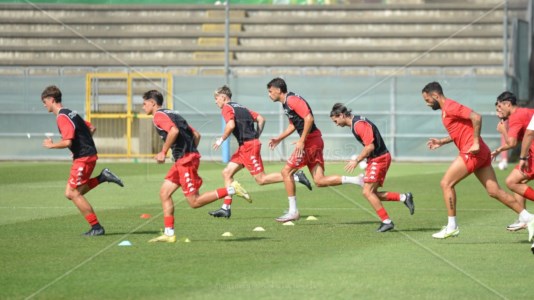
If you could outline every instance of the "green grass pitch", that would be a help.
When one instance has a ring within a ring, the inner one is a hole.
[[[461,232],[457,238],[436,241],[430,235],[446,224],[446,212],[438,183],[448,164],[392,163],[384,190],[413,192],[416,208],[413,217],[402,203],[389,202],[384,205],[397,227],[392,232],[376,233],[379,220],[357,186],[348,185],[310,190],[297,184],[298,203],[302,218],[293,226],[284,226],[274,221],[288,206],[283,184],[257,186],[248,172],[241,171],[236,177],[254,197],[251,205],[239,198],[234,199],[231,219],[214,219],[207,212],[220,207],[220,200],[197,210],[189,208],[179,190],[175,195],[177,244],[153,244],[146,241],[160,234],[163,223],[158,195],[160,185],[171,163],[110,163],[100,160],[95,171],[108,167],[122,178],[126,188],[104,183],[87,195],[107,233],[104,237],[85,238],[80,235],[89,228],[75,207],[63,196],[70,163],[0,163],[0,299],[345,299],[531,299],[534,261],[526,231],[511,233],[504,228],[517,218],[513,212],[487,195],[475,177],[471,176],[457,186],[458,204],[458,220]],[[220,187],[222,164],[202,162],[200,172],[205,182],[200,192]],[[343,174],[343,163],[327,163],[326,174]],[[280,171],[282,163],[266,165],[267,172]],[[509,171],[496,171],[501,185]],[[118,246],[119,242],[129,240],[133,246]],[[150,219],[139,218],[144,213],[153,215]],[[265,232],[252,231],[257,226],[265,228]],[[309,215],[315,216],[317,221],[306,221]],[[229,230],[233,237],[220,236]],[[182,242],[187,237],[191,243]]]

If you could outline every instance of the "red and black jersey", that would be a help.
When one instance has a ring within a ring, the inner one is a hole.
[[[377,157],[388,153],[388,150],[385,144],[377,127],[371,121],[364,117],[360,116],[355,116],[352,120],[352,126],[351,130],[356,139],[364,146],[365,146],[371,143],[374,145],[374,150],[369,156],[369,158]]]
[[[176,127],[180,131],[175,141],[171,146],[173,158],[177,160],[185,155],[185,154],[198,151],[194,143],[193,129],[189,125],[185,119],[175,111],[165,109],[161,109],[156,112],[153,121],[157,131],[161,138],[162,138],[165,142],[169,131],[172,127]]]
[[[229,102],[223,106],[222,110],[222,114],[225,121],[226,122],[233,119],[235,122],[235,127],[232,132],[238,141],[239,145],[243,145],[244,142],[258,138],[258,133],[255,127],[254,123],[257,118],[258,114],[235,102]]]
[[[292,92],[289,92],[286,97],[286,101],[283,105],[284,111],[289,120],[294,126],[298,133],[300,137],[304,129],[304,118],[310,113],[313,117],[313,113],[309,105],[305,99],[298,95]],[[310,134],[318,130],[314,121],[309,133]]]
[[[82,157],[92,156],[97,154],[96,147],[89,128],[83,118],[79,116],[77,112],[71,110],[66,108],[61,108],[57,116],[57,120],[58,128],[63,140],[71,140],[71,145],[69,149],[72,153],[74,159]]]

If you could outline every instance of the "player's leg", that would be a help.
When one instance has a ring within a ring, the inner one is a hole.
[[[316,186],[319,187],[335,186],[343,184],[355,184],[363,187],[363,173],[357,176],[325,175],[324,172],[323,144],[322,140],[315,139],[316,144],[313,144],[306,149],[306,156],[307,164]]]
[[[333,175],[325,176],[324,171],[324,167],[317,163],[311,172],[313,177],[313,180],[316,186],[319,187],[335,186],[343,184],[342,183],[342,176],[337,175]]]
[[[243,165],[249,172],[254,178],[257,184],[261,185],[265,185],[269,184],[283,182],[283,175],[279,172],[265,174],[263,162],[261,155],[261,142],[257,139],[253,139],[255,140],[245,142],[240,148],[240,160]],[[296,181],[298,180],[295,176]]]
[[[84,195],[91,190],[99,185],[104,182],[112,182],[117,184],[122,187],[124,186],[121,179],[111,172],[109,169],[105,168],[98,176],[88,179],[83,185],[79,186],[78,190]],[[74,164],[83,164],[84,170],[78,170],[78,172],[85,172],[84,176],[90,177],[96,165],[97,159],[96,155],[95,156],[87,157],[75,160]]]
[[[389,217],[388,213],[383,206],[380,199],[376,193],[377,189],[379,185],[379,182],[365,182],[362,191],[363,196],[367,199],[381,220],[381,224],[377,230],[377,232],[385,232],[394,229],[394,224]]]
[[[534,221],[533,217],[526,209],[523,202],[521,197],[514,196],[507,193],[502,189],[500,187],[497,181],[495,173],[492,167],[490,166],[475,171],[476,176],[486,189],[488,193],[491,197],[496,199],[517,213],[519,222],[517,225],[518,229],[513,229],[518,230],[528,226],[529,222]],[[531,229],[529,229],[529,240],[532,239],[532,235],[534,235],[534,227]],[[514,173],[515,169],[511,172]]]
[[[382,187],[385,181],[389,168],[391,164],[391,155],[388,153],[384,154],[384,155],[370,159],[368,166],[366,169],[366,177],[363,179],[369,181],[378,183],[377,188]],[[387,191],[375,191],[375,193],[381,201],[387,201],[402,202],[408,208],[411,215],[413,215],[415,207],[412,192],[402,193]]]
[[[231,185],[234,180],[233,177],[235,174],[243,168],[243,165],[235,162],[230,161],[222,172],[224,182],[227,187]],[[209,215],[216,217],[220,217],[229,218],[231,217],[231,210],[232,198],[230,194],[224,197],[223,203],[220,209],[215,210],[209,212]]]
[[[288,163],[284,167],[281,172],[288,199],[289,207],[287,213],[284,214],[276,219],[276,221],[281,222],[286,222],[300,219],[300,215],[298,210],[297,205],[296,189],[294,179],[294,173],[299,169],[297,164],[292,164],[291,157]]]
[[[199,194],[199,190],[202,184],[202,179],[198,174],[199,161],[198,159],[189,163],[178,166],[179,172],[182,175],[178,178],[190,207],[194,208],[198,208],[222,198],[229,196],[236,195],[245,198],[248,202],[250,199],[248,193],[237,181],[233,181],[228,187],[219,188],[215,190],[206,192],[200,195]]]
[[[217,200],[225,197],[229,195],[237,195],[242,197],[246,199],[248,197],[248,193],[241,186],[237,181],[233,181],[229,187],[221,188],[203,193],[199,195],[198,192],[194,194],[189,194],[185,196],[191,208],[198,208],[204,206]],[[241,190],[241,192],[237,191]]]
[[[91,227],[91,229],[83,235],[90,236],[96,236],[105,234],[105,230],[101,225],[91,205],[84,196],[79,190],[78,188],[73,187],[68,183],[66,187],[65,195],[78,209],[84,217]]]
[[[269,173],[262,172],[254,175],[253,176],[257,184],[264,185],[276,183],[283,182],[283,177],[281,172],[277,172]],[[294,182],[298,182],[306,186],[309,190],[313,190],[312,189],[310,182],[302,170],[297,170],[293,175]]]
[[[174,225],[175,221],[174,214],[174,203],[172,197],[173,194],[180,186],[176,183],[166,178],[161,186],[159,194],[163,212],[164,224],[164,233],[160,236],[156,238],[150,240],[149,242],[163,242],[172,243],[176,242],[176,237],[174,231]]]
[[[124,187],[124,185],[121,179],[110,170],[108,168],[104,168],[99,175],[93,178],[97,180],[98,184],[105,182],[109,182],[114,183],[122,187]]]
[[[518,218],[513,223],[508,225],[506,228],[510,231],[516,231],[524,229],[528,228],[527,227],[527,223],[523,222]],[[514,199],[519,203],[522,204],[526,209],[526,198],[525,198],[518,194],[514,192],[513,195]]]
[[[65,192],[65,196],[76,206],[90,225],[92,229],[84,234],[88,236],[104,235],[105,231],[99,222],[97,217],[91,205],[83,195],[88,189],[90,178],[96,164],[96,157],[86,157],[79,159],[75,159],[72,164],[68,181]]]
[[[343,184],[353,184],[358,185],[363,187],[364,183],[363,182],[363,174],[356,176],[352,176],[330,175],[326,176],[324,173],[324,169],[321,165],[317,164],[311,172],[313,177],[313,180],[316,186],[319,187],[335,186]]]
[[[529,200],[534,201],[534,189],[533,189],[525,183],[529,180],[529,177],[521,172],[521,171],[517,169],[513,169],[510,173],[506,179],[506,186],[511,190],[517,194]],[[525,206],[524,202],[522,206]]]
[[[512,195],[507,193],[502,189],[500,187],[497,181],[496,176],[494,170],[491,166],[487,166],[479,169],[474,172],[474,173],[478,179],[485,188],[489,196],[496,199],[519,214],[524,208],[523,204],[517,201]]]
[[[446,208],[447,208],[448,218],[448,224],[442,228],[442,230],[432,235],[435,238],[446,238],[459,235],[459,231],[456,220],[456,201],[457,201],[455,189],[456,184],[469,175],[467,167],[462,158],[459,155],[450,165],[440,182],[440,186],[442,190]]]

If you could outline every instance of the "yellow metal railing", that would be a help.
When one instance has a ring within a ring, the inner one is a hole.
[[[103,145],[98,145],[99,157],[122,158],[129,158],[150,157],[155,153],[143,153],[138,149],[138,151],[133,151],[132,146],[132,140],[133,136],[132,129],[134,122],[141,123],[141,119],[147,119],[152,118],[143,112],[134,110],[134,82],[137,80],[143,82],[152,89],[156,89],[162,92],[166,100],[165,102],[168,109],[173,109],[172,80],[172,73],[153,72],[141,73],[137,72],[129,73],[102,73],[98,72],[86,74],[86,98],[85,107],[86,119],[91,122],[101,119],[116,120],[125,120],[124,135],[116,134],[110,134],[115,128],[98,128],[97,135],[94,141],[104,140]],[[121,93],[125,98],[125,103],[114,103],[114,112],[103,112],[96,108],[101,104],[99,98],[105,98],[106,96],[113,95],[117,98],[121,99]],[[105,86],[105,82],[116,82],[125,81],[125,89],[118,92],[116,88],[111,92],[104,90],[100,90],[101,85]],[[114,153],[108,149],[113,147],[106,145],[105,138],[108,143],[124,140],[125,146],[115,146],[120,149],[115,151],[120,153]],[[103,122],[105,127],[113,126],[113,122]],[[138,140],[140,145],[143,137],[139,132]],[[100,132],[104,132],[104,136],[99,135]],[[148,138],[148,142],[152,142],[152,138]],[[149,131],[152,135],[154,130]]]

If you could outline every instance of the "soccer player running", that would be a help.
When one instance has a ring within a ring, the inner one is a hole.
[[[473,172],[487,191],[488,195],[498,200],[519,214],[519,219],[526,222],[534,218],[514,197],[501,189],[496,179],[495,173],[491,165],[492,158],[489,148],[480,137],[480,133],[482,120],[480,115],[469,108],[445,96],[440,84],[436,82],[430,82],[422,90],[422,96],[427,105],[434,110],[442,110],[441,116],[443,124],[450,136],[443,138],[430,138],[427,144],[430,150],[434,150],[453,141],[459,150],[459,154],[446,171],[440,183],[448,213],[448,224],[438,232],[432,235],[434,238],[443,239],[456,236],[460,233],[456,220],[456,196],[455,185]]]
[[[534,139],[534,115],[530,121],[528,125],[523,138],[521,148],[520,157],[525,157],[529,156],[529,153],[532,146],[532,143]],[[533,165],[529,163],[529,159],[523,159],[519,161],[519,169],[523,172],[529,172]],[[531,246],[531,250],[534,254],[534,242]],[[532,156],[531,152],[530,156]]]
[[[497,131],[499,131],[501,135],[501,143],[502,145],[506,144],[507,137],[508,121],[506,117],[504,117],[498,106],[499,102],[495,102],[496,114],[500,121],[499,122],[497,126]],[[507,169],[508,165],[508,151],[504,151],[500,153],[501,159],[499,163],[498,162],[498,167],[501,171]]]
[[[503,117],[508,119],[508,130],[499,123],[497,130],[506,136],[506,144],[500,146],[492,152],[492,157],[496,157],[500,153],[516,147],[519,141],[523,139],[526,131],[534,113],[533,109],[517,107],[517,99],[513,93],[507,91],[500,94],[497,98],[498,108],[499,112]],[[510,173],[505,181],[508,188],[521,197],[523,207],[526,207],[525,203],[525,199],[534,200],[534,190],[526,184],[526,183],[534,178],[534,170],[523,165],[523,169],[519,163]],[[528,165],[532,166],[534,150],[534,145],[528,144],[528,152],[521,155],[519,159],[528,163]],[[527,227],[527,223],[523,220],[518,220],[506,228],[511,231],[521,230]],[[532,237],[529,234],[529,241]]]
[[[43,142],[43,147],[50,149],[61,149],[68,148],[72,152],[73,160],[69,178],[66,186],[65,195],[79,210],[91,227],[92,228],[83,235],[88,236],[98,236],[106,234],[104,228],[100,223],[91,205],[85,197],[85,194],[103,182],[112,182],[124,187],[122,181],[107,168],[103,169],[97,177],[90,178],[98,160],[97,151],[92,135],[97,129],[91,124],[83,120],[78,113],[62,106],[62,91],[56,86],[52,85],[45,88],[41,95],[41,100],[47,111],[55,114],[58,128],[61,135],[61,141],[55,142],[48,136]]]
[[[269,146],[272,151],[279,143],[295,131],[297,131],[300,137],[298,141],[294,143],[295,149],[288,160],[281,172],[283,177],[289,203],[289,210],[283,215],[277,218],[276,221],[281,222],[286,222],[299,219],[300,215],[297,206],[296,192],[293,174],[302,167],[307,166],[317,187],[321,187],[334,186],[344,184],[355,184],[363,186],[363,181],[361,176],[352,177],[335,175],[324,176],[324,166],[323,151],[324,145],[321,132],[315,124],[313,113],[307,101],[298,95],[292,92],[288,92],[286,82],[281,78],[274,78],[267,85],[269,96],[272,101],[281,103],[289,120],[289,125],[279,136],[270,140]]]
[[[359,155],[354,155],[349,161],[345,167],[346,172],[352,173],[361,161],[366,160],[367,164],[362,193],[372,206],[381,220],[381,223],[376,232],[384,232],[394,229],[394,224],[380,201],[401,201],[407,206],[412,216],[415,208],[413,200],[413,196],[410,192],[402,194],[395,192],[378,191],[378,188],[383,186],[391,161],[391,156],[385,144],[377,127],[371,121],[364,117],[352,114],[350,110],[341,103],[336,103],[332,108],[330,115],[333,122],[340,127],[350,127],[353,134],[357,141],[363,145],[363,148]]]
[[[173,194],[180,186],[191,208],[198,208],[229,195],[237,195],[246,199],[250,198],[245,189],[236,181],[232,182],[231,186],[199,194],[199,190],[202,184],[202,179],[197,172],[201,157],[197,149],[201,137],[199,132],[190,126],[184,118],[175,111],[162,108],[164,99],[162,94],[154,89],[143,93],[143,109],[146,114],[154,116],[153,121],[156,130],[164,142],[162,149],[155,157],[157,163],[165,163],[166,154],[170,148],[175,162],[168,172],[160,189],[160,198],[162,205],[165,229],[162,235],[151,240],[148,242],[162,242],[173,243],[177,241],[174,231],[174,205],[172,197]]]
[[[234,181],[233,176],[239,171],[245,167],[254,178],[258,185],[263,185],[282,182],[283,178],[281,172],[265,174],[261,153],[261,143],[259,139],[265,124],[265,120],[260,114],[232,101],[232,92],[226,85],[217,89],[214,94],[215,102],[220,109],[223,117],[226,123],[222,136],[213,145],[213,149],[217,150],[224,141],[232,134],[234,135],[237,140],[239,147],[232,157],[222,173],[226,186],[229,186]],[[221,208],[217,210],[209,212],[211,216],[230,218],[231,214],[231,209],[232,197],[229,195],[225,197]],[[294,174],[294,180],[303,184],[310,190],[312,189],[311,184],[301,169]],[[257,128],[254,127],[257,122]]]

